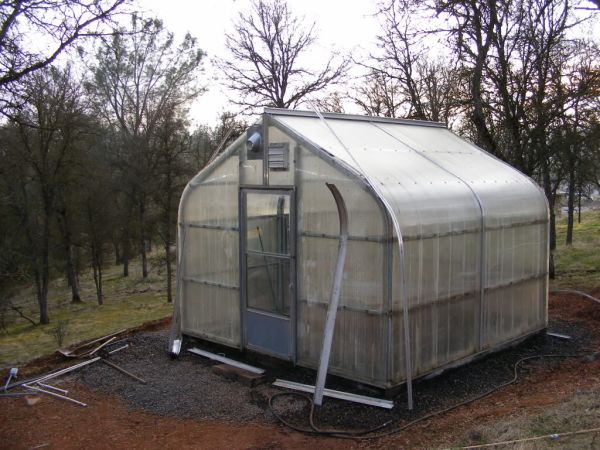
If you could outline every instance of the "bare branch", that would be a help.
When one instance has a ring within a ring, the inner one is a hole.
[[[108,22],[123,6],[128,0],[16,0],[11,2],[6,1],[0,2],[0,88],[18,81],[26,75],[52,64],[60,53],[79,39],[98,35],[102,33],[100,26]],[[47,44],[48,51],[31,49],[24,36],[33,36]]]
[[[300,60],[317,40],[314,23],[307,28],[302,27],[303,18],[293,16],[283,0],[254,0],[251,13],[241,13],[234,27],[234,31],[226,35],[226,46],[230,54],[229,59],[217,59],[216,62],[228,87],[241,95],[232,101],[236,104],[250,109],[268,106],[286,108],[295,107],[302,102],[304,98],[329,86],[339,83],[346,73],[349,63],[349,59],[332,56],[322,64],[323,69],[316,71],[303,66]]]

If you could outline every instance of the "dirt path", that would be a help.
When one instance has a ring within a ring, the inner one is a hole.
[[[70,384],[60,386],[69,388],[69,395],[88,404],[87,408],[43,397],[36,405],[29,406],[21,399],[3,399],[0,429],[0,447],[4,449],[28,449],[47,444],[44,448],[61,449],[101,448],[106,449],[166,449],[171,448],[188,449],[215,449],[219,448],[238,449],[263,448],[308,448],[312,445],[325,446],[332,448],[343,448],[342,443],[331,440],[318,439],[291,432],[281,427],[257,424],[235,425],[226,422],[183,420],[162,417],[130,409],[120,400],[94,392],[82,386]]]
[[[600,387],[600,358],[589,360],[579,358],[551,364],[540,362],[525,366],[518,384],[507,387],[484,399],[421,423],[402,433],[376,440],[352,441],[304,435],[264,420],[253,420],[239,424],[224,420],[190,418],[184,419],[150,413],[135,407],[121,398],[91,389],[76,378],[64,379],[58,386],[69,389],[69,395],[88,404],[86,408],[42,396],[37,404],[29,406],[23,398],[0,399],[0,448],[13,449],[47,448],[52,449],[106,448],[117,449],[153,449],[186,448],[217,449],[374,448],[429,448],[477,441],[477,436],[471,435],[470,430],[492,425],[501,420],[537,415],[572,398],[575,394]],[[600,341],[600,305],[571,295],[553,295],[550,304],[550,316],[567,322],[574,329],[581,329],[594,335],[594,347],[598,350]]]

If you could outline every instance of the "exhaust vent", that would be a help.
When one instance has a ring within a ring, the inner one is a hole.
[[[268,164],[269,170],[289,170],[289,143],[273,143],[269,144],[268,151]]]

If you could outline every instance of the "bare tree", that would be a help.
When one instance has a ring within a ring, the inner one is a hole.
[[[460,76],[460,72],[455,61],[431,56],[428,48],[424,43],[424,38],[429,34],[413,25],[414,17],[418,11],[410,1],[400,0],[393,0],[379,5],[378,17],[381,25],[381,31],[377,38],[378,51],[371,54],[368,62],[358,62],[369,70],[363,86],[359,87],[355,101],[369,114],[447,122],[461,105],[458,93]]]
[[[128,0],[6,0],[0,2],[0,99],[0,112],[14,99],[9,94],[11,85],[17,82],[30,73],[48,66],[54,62],[58,55],[78,40],[92,36],[97,36],[102,33],[102,25],[106,24],[123,6]],[[32,37],[44,45],[33,46],[31,42]]]
[[[403,99],[400,92],[401,89],[396,79],[383,71],[372,69],[369,74],[364,77],[362,83],[355,88],[353,98],[354,102],[361,108],[364,113],[374,116],[393,117],[400,117],[400,110]]]
[[[338,91],[334,91],[327,95],[314,101],[315,106],[321,111],[325,112],[334,113],[344,113],[344,100],[347,96],[343,95]]]
[[[597,141],[600,122],[598,115],[600,104],[600,48],[588,42],[577,48],[577,59],[564,66],[562,71],[558,72],[559,79],[554,81],[563,100],[563,113],[558,120],[558,130],[564,137],[561,160],[565,168],[568,195],[567,200],[567,219],[566,244],[571,245],[573,241],[573,233],[575,201],[578,195],[580,204],[583,191],[591,184],[597,183],[599,166],[598,162],[600,146]]]
[[[321,64],[322,70],[313,70],[302,64],[302,56],[309,52],[316,40],[315,23],[303,29],[303,18],[293,15],[284,0],[253,0],[251,12],[241,12],[232,32],[226,35],[226,46],[230,54],[229,59],[218,59],[217,63],[228,87],[241,96],[232,102],[248,109],[270,106],[285,108],[293,108],[300,104],[306,97],[322,90],[327,86],[338,83],[343,77],[348,66],[348,59],[337,60],[334,55]]]
[[[218,122],[216,126],[212,127],[205,125],[200,126],[190,135],[190,150],[188,155],[189,163],[196,172],[202,169],[210,162],[215,159],[219,151],[226,149],[228,145],[235,141],[248,127],[246,120],[240,120],[235,114],[225,111],[218,116]]]
[[[77,84],[73,82],[68,68],[62,71],[51,68],[30,75],[24,88],[17,120],[10,128],[9,140],[3,150],[2,167],[4,187],[9,196],[14,214],[19,218],[27,243],[30,267],[34,277],[41,324],[49,323],[47,299],[50,277],[50,254],[51,228],[56,212],[57,197],[68,173],[75,165],[74,161],[80,149],[81,136],[87,132],[87,118],[81,100],[81,92]]]
[[[159,160],[149,143],[166,111],[180,110],[204,90],[197,84],[197,75],[204,55],[191,35],[187,34],[179,45],[175,46],[173,34],[167,31],[158,19],[146,19],[133,15],[130,34],[116,33],[111,41],[106,40],[98,52],[96,64],[92,69],[95,78],[88,83],[89,91],[95,99],[97,111],[113,129],[119,130],[121,145],[115,147],[115,168],[121,175],[120,189],[126,200],[125,211],[136,212],[138,230],[139,250],[142,261],[142,274],[145,279],[148,274],[146,249],[149,239],[148,209],[155,183],[154,178]],[[124,268],[128,263],[128,241],[133,232],[129,228],[134,219],[130,216],[125,218],[123,250]]]
[[[585,21],[594,20],[594,14],[585,17],[573,11],[584,4],[584,0],[386,0],[378,14],[382,22],[379,53],[373,56],[378,64],[373,68],[397,78],[405,97],[409,99],[412,117],[447,119],[458,114],[462,131],[479,145],[538,181],[544,189],[550,205],[550,245],[553,250],[556,244],[554,206],[557,189],[567,176],[570,184],[576,185],[581,171],[579,164],[584,156],[583,133],[574,111],[583,104],[575,100],[583,95],[584,90],[564,87],[565,81],[581,46],[577,28]],[[431,58],[421,43],[422,36],[447,42],[451,52],[456,55],[456,68],[446,73],[430,63]],[[411,26],[416,15],[424,19],[420,27]]]
[[[158,187],[154,194],[155,202],[158,208],[159,220],[157,230],[164,249],[164,262],[166,269],[167,302],[172,303],[172,286],[174,254],[172,250],[175,240],[175,231],[177,219],[177,203],[184,187],[191,174],[190,167],[186,165],[186,154],[190,148],[190,140],[186,128],[186,123],[183,117],[177,115],[175,109],[165,112],[159,123],[152,144],[159,160],[156,182]]]

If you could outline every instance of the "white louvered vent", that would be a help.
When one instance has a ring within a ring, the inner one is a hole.
[[[289,143],[270,143],[268,149],[268,166],[270,170],[289,170]]]

